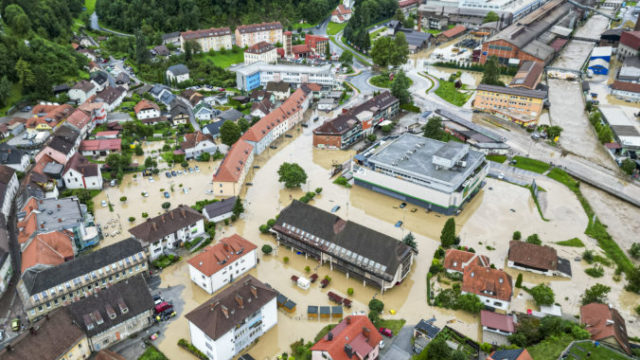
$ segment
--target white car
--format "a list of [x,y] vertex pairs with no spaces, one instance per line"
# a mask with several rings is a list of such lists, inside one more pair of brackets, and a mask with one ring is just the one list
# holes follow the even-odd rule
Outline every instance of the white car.
[[102,200],[101,202],[101,206],[104,207],[108,206],[107,205],[107,201],[106,200]]
[[504,178],[504,173],[500,173],[498,176],[498,179],[503,180]]
[[148,197],[149,195],[149,193],[145,191],[145,192],[142,193],[143,198],[144,197]]
[[379,348],[381,349],[385,349],[384,348],[385,345],[384,340],[381,340],[379,344]]
[[154,181],[153,177],[150,177],[148,178],[149,182],[154,182]]

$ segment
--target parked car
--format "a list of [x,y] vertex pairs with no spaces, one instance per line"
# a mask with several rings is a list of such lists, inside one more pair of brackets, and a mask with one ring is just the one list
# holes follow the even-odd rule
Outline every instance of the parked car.
[[168,170],[166,173],[165,171],[165,175],[167,178],[171,178],[172,176],[170,172]]
[[399,228],[400,227],[403,225],[403,221],[400,220],[396,222],[395,227]]
[[143,198],[144,197],[148,197],[149,195],[149,193],[145,191],[142,193]]
[[175,177],[176,175],[177,177],[177,174],[175,170],[173,171],[171,171],[171,175]]
[[169,197],[170,199],[170,195],[169,192],[165,191],[163,195],[164,195],[164,197],[168,199]]
[[103,207],[107,207],[107,205],[108,205],[106,200],[102,200],[101,202],[101,206]]
[[385,349],[384,348],[385,345],[384,340],[381,340],[379,344],[379,348],[381,349]]
[[380,326],[379,331],[382,335],[389,337],[392,337],[393,335],[392,331],[390,329],[382,327],[381,328]]
[[195,166],[195,172],[198,173],[200,172],[200,170],[199,166]]
[[20,330],[21,324],[21,322],[19,318],[14,318],[11,322],[11,329],[16,332]]
[[154,305],[158,305],[162,303],[163,301],[161,296],[159,295],[155,295],[153,296],[154,304]]
[[154,307],[154,309],[156,314],[159,314],[163,312],[168,309],[173,309],[173,305],[165,301],[162,302]]
[[404,202],[402,202],[399,207],[401,208],[401,209],[406,207],[408,205]]
[[112,187],[117,185],[117,180],[113,179],[115,180],[111,180],[110,185],[111,187],[112,185]]
[[331,210],[332,213],[337,212],[340,208],[339,204],[338,206],[337,204],[336,206],[334,206]]

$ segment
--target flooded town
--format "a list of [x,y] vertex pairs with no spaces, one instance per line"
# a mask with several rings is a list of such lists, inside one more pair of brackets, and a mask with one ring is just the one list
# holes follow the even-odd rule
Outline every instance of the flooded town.
[[408,0],[262,0],[251,2],[177,2],[89,0],[60,3],[35,0],[30,3],[9,1],[0,12],[0,255],[0,360],[46,359],[147,360],[184,359],[218,360],[345,359],[376,360],[479,360],[640,359],[640,5],[619,0],[474,1]]

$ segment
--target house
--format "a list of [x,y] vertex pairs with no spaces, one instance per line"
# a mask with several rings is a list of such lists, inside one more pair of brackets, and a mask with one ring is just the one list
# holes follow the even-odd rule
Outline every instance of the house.
[[283,35],[283,28],[280,22],[271,22],[269,23],[264,23],[238,26],[235,31],[235,35],[236,45],[241,48],[253,46],[253,45],[263,41],[267,42],[271,44],[275,44],[282,41]]
[[624,61],[627,57],[632,56],[636,56],[640,47],[640,31],[626,31],[622,32],[616,55],[619,61]]
[[10,340],[0,352],[0,360],[13,360],[36,359],[42,360],[83,359],[89,358],[91,352],[86,335],[79,325],[73,321],[67,309],[61,309],[61,310],[53,312],[46,318],[29,325],[30,331],[25,331]]
[[232,108],[222,112],[217,115],[216,121],[220,121],[222,122],[229,121],[235,122],[244,116],[243,115],[240,111],[239,111],[234,108]]
[[148,260],[139,242],[133,239],[126,239],[96,250],[56,266],[43,269],[31,269],[22,274],[17,286],[17,290],[22,302],[29,321],[39,318],[58,308],[69,304],[138,274],[145,274],[148,269]]
[[169,112],[170,116],[170,120],[173,126],[182,125],[187,124],[190,119],[190,112],[186,105],[183,102],[176,99],[171,104],[171,109]]
[[482,341],[496,346],[508,345],[510,343],[507,337],[511,335],[515,332],[514,315],[507,315],[485,310],[481,310],[481,324],[483,331]]
[[315,54],[323,56],[325,55],[327,50],[329,47],[329,38],[325,36],[316,35],[312,34],[305,34],[305,43]]
[[1,212],[5,219],[8,219],[11,212],[14,199],[18,191],[19,187],[19,182],[16,174],[16,170],[4,165],[0,165],[0,198]]
[[278,55],[275,46],[265,41],[261,41],[251,46],[244,51],[244,62],[247,64],[260,61],[266,63],[276,63]]
[[611,86],[611,94],[615,96],[620,98],[625,99],[636,102],[640,101],[640,83],[635,83],[619,81],[615,81]]
[[450,41],[464,34],[467,29],[464,25],[457,25],[452,28],[444,31],[437,35],[436,38],[436,42],[439,43]]
[[126,72],[122,71],[116,76],[115,80],[115,84],[123,87],[128,90],[131,80],[129,76]]
[[159,45],[157,46],[156,46],[151,50],[153,54],[157,56],[161,56],[165,57],[170,55],[170,52],[168,48],[164,45]]
[[14,262],[10,247],[10,239],[5,219],[0,216],[0,299],[4,294],[9,286],[15,272],[13,265]]
[[270,113],[274,108],[275,110],[275,105],[267,98],[265,98],[260,101],[256,102],[253,103],[253,104],[250,111],[250,115],[254,117],[258,117],[260,118],[264,117]]
[[106,349],[98,352],[96,354],[93,360],[127,360],[126,358],[119,354],[111,350]]
[[326,111],[328,112],[332,110],[337,106],[337,102],[333,99],[329,98],[323,98],[318,101],[317,108],[320,111]]
[[189,80],[189,71],[186,65],[182,64],[176,64],[178,65],[173,65],[168,68],[166,72],[166,76],[167,80],[176,83],[180,83],[184,81]]
[[228,284],[241,277],[247,272],[257,265],[256,245],[236,234],[231,236],[221,239],[214,245],[207,247],[188,261],[190,278],[193,282],[199,286],[209,294],[212,294]]
[[311,360],[334,359],[378,359],[382,337],[380,333],[366,315],[351,315],[344,319],[311,347]]
[[106,156],[113,152],[119,152],[121,149],[121,143],[122,139],[116,138],[112,139],[93,139],[85,140],[81,141],[79,149],[80,153],[84,156],[93,156],[97,157],[102,156]]
[[201,129],[204,134],[212,136],[214,139],[220,136],[220,127],[225,123],[222,121],[217,121],[206,125]]
[[220,114],[220,111],[217,109],[213,109],[210,105],[205,102],[202,102],[194,107],[193,111],[194,115],[197,120],[208,121],[212,120],[214,116]]
[[507,350],[498,350],[491,353],[492,354],[485,359],[487,360],[533,360],[533,359],[526,349],[509,349]]
[[452,273],[458,273],[463,274],[465,267],[472,265],[487,267],[491,266],[490,265],[490,261],[488,257],[484,255],[479,255],[471,252],[455,249],[446,249],[445,256],[443,261],[443,265],[447,272]]
[[[544,101],[547,97],[547,92],[540,90],[531,90],[524,88],[518,88],[497,86],[484,84],[477,85],[476,95],[472,105],[474,109],[488,112],[509,121],[526,126],[536,124],[543,109]],[[518,98],[518,102],[512,101],[514,96]]]
[[237,196],[240,192],[246,176],[252,165],[254,157],[253,145],[241,139],[232,145],[213,177],[213,189],[214,195],[218,197]]
[[622,34],[625,30],[622,28],[615,29],[610,29],[603,32],[600,36],[600,40],[598,44],[600,46],[611,46],[617,48]]
[[113,111],[120,106],[127,93],[126,89],[124,87],[120,86],[115,87],[107,86],[104,90],[98,93],[93,101],[94,102],[104,103],[105,109],[109,112]]
[[142,120],[156,118],[160,117],[161,114],[160,107],[155,103],[145,99],[144,98],[134,106],[134,111],[138,120]]
[[95,71],[90,74],[91,83],[92,82],[96,87],[96,92],[100,92],[104,90],[108,85],[109,87],[109,77],[107,73],[103,71]]
[[6,166],[11,168],[17,171],[25,172],[30,163],[30,158],[29,154],[25,151],[17,148],[6,143],[0,143],[0,165]]
[[525,271],[528,271],[548,276],[559,276],[571,278],[572,274],[570,260],[562,258],[557,256],[557,251],[552,247],[533,244],[521,241],[510,241],[507,265],[512,268]]
[[413,347],[414,353],[419,354],[426,346],[430,342],[440,333],[441,329],[434,325],[435,318],[427,321],[421,319],[419,323],[414,327],[413,332]]
[[56,266],[72,259],[76,256],[76,251],[73,236],[65,232],[57,231],[52,232],[37,234],[34,238],[29,241],[22,251],[21,258],[21,274],[30,269],[37,267],[41,269]]
[[420,1],[418,0],[402,0],[398,2],[398,8],[402,10],[405,16],[408,16],[410,12],[412,12],[418,8]]
[[218,201],[207,205],[203,208],[202,212],[209,222],[217,223],[229,218],[233,215],[233,210],[238,199],[236,196],[234,196],[229,198]]
[[149,94],[153,96],[157,100],[163,104],[168,107],[172,104],[176,97],[166,85],[156,84],[149,90]]
[[181,39],[181,33],[179,32],[172,32],[170,33],[166,33],[162,35],[162,44],[165,45],[171,44],[176,47],[180,47]]
[[211,155],[215,154],[218,148],[214,141],[213,137],[205,134],[199,131],[193,133],[189,133],[184,135],[184,142],[181,143],[181,148],[185,153],[185,159],[194,159],[199,157],[203,153],[207,153]]
[[79,80],[68,92],[69,99],[79,104],[84,103],[87,99],[96,94],[98,88],[93,83],[87,80]]
[[[106,105],[102,103],[92,103],[88,101],[81,104],[78,109],[90,114],[92,124],[90,124],[88,128],[92,130],[95,124],[103,124],[107,122],[107,114]],[[86,131],[89,132],[90,130]]]
[[223,49],[230,50],[232,47],[232,40],[230,28],[226,27],[220,28],[213,28],[196,30],[192,30],[180,33],[179,40],[179,46],[183,52],[184,50],[184,46],[187,41],[194,41],[198,43],[202,52],[219,51]]
[[191,240],[204,234],[204,217],[198,212],[185,205],[181,205],[161,215],[148,219],[140,224],[129,229],[129,233],[142,244],[152,261],[163,254],[165,249],[172,249],[179,246],[182,242]]
[[[64,185],[69,189],[78,189],[101,190],[103,186],[103,179],[101,173],[100,167],[98,164],[90,162],[80,154],[76,153],[65,166],[63,174]],[[119,143],[122,139],[115,139],[111,140],[93,140],[100,142],[114,142]],[[100,150],[95,150],[99,153],[103,152]],[[118,151],[120,149],[118,145]]]
[[192,107],[194,107],[200,103],[204,98],[204,96],[200,93],[194,90],[190,89],[186,89],[179,95],[182,97],[187,100]]
[[291,49],[292,49],[292,53],[294,58],[297,59],[305,58],[309,57],[312,53],[311,49],[308,45],[304,44],[299,44],[297,45],[293,45]]
[[222,291],[189,313],[185,316],[188,322],[191,344],[211,359],[222,360],[229,360],[238,355],[278,323],[278,317],[276,299],[277,292],[269,286],[249,275],[239,279]]
[[331,22],[338,23],[342,23],[346,22],[350,19],[352,14],[352,10],[350,8],[346,8],[343,4],[339,4],[336,9],[332,11],[331,16]]
[[84,111],[79,109],[75,109],[67,118],[65,122],[65,125],[71,126],[77,130],[80,134],[80,138],[84,138],[87,134],[93,130],[94,124],[91,120],[90,113]]
[[638,83],[640,82],[640,58],[636,57],[629,57],[625,59],[623,64],[619,71],[617,78],[618,81]]
[[154,323],[153,315],[154,311],[154,302],[143,275],[138,274],[98,292],[93,296],[86,297],[69,305],[68,310],[75,324],[79,325],[87,335],[91,351],[99,351],[134,336]]
[[281,211],[270,231],[275,234],[279,245],[284,245],[305,253],[305,257],[310,257],[320,261],[320,263],[329,262],[330,268],[347,273],[350,278],[352,277],[378,288],[383,292],[392,288],[403,281],[409,274],[413,262],[414,250],[402,242],[372,229],[348,220],[342,219],[336,215],[294,199],[286,208]]
[[47,155],[55,161],[64,165],[76,152],[76,150],[81,140],[79,132],[70,126],[59,126],[55,131],[50,141],[35,157],[36,162],[40,160],[43,156]]
[[540,82],[542,77],[544,66],[541,62],[533,61],[524,61],[520,66],[516,74],[509,85],[509,87],[518,87],[527,89],[531,90],[535,90]]
[[591,340],[598,341],[604,343],[631,355],[632,351],[630,346],[626,328],[625,320],[616,309],[607,304],[592,303],[580,307],[580,323],[586,326],[586,330],[591,334]]
[[265,90],[274,95],[276,100],[282,101],[289,97],[291,90],[290,84],[282,81],[276,82],[267,82]]
[[490,308],[494,308],[506,311],[509,309],[511,298],[513,292],[511,275],[501,270],[475,265],[471,265],[464,268],[463,280],[461,290],[463,294],[469,293],[476,294],[484,305]]

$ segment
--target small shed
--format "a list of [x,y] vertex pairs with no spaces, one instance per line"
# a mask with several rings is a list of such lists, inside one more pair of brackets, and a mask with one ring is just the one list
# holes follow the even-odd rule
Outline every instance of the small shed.
[[332,306],[331,311],[333,320],[334,319],[342,319],[343,315],[343,310],[342,306]]
[[595,47],[592,52],[589,60],[602,59],[606,61],[609,63],[613,52],[613,48],[610,46],[602,46],[600,47]]
[[284,305],[288,299],[286,299],[288,298],[280,293],[277,293],[277,306],[280,307],[284,306]]
[[310,287],[311,282],[307,279],[303,277],[299,277],[297,280],[297,286],[304,290],[308,290]]
[[588,68],[590,70],[595,74],[603,75],[607,75],[609,70],[609,62],[601,58],[596,58],[598,59],[593,59],[589,61]]
[[289,299],[288,299],[283,306],[283,309],[288,312],[290,313],[294,313],[296,309],[296,303]]
[[310,306],[312,305],[308,306],[308,312],[307,310],[308,319],[318,319],[318,306]]
[[331,309],[330,311],[330,306],[321,306],[320,309],[320,318],[323,319],[329,319],[330,317]]

